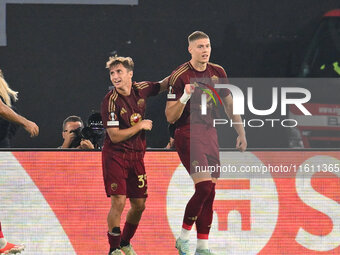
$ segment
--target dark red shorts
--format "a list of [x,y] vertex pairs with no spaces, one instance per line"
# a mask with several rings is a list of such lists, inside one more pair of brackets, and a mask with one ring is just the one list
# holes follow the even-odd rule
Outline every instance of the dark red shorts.
[[[220,165],[219,154],[219,147],[217,137],[216,129],[202,125],[191,126],[191,132],[189,125],[183,127],[177,128],[175,132],[175,143],[176,149],[180,158],[182,162],[189,174],[196,173],[198,169],[207,169],[208,166],[215,166]],[[216,171],[210,173],[212,177],[217,178],[220,176],[220,172]]]
[[109,197],[112,195],[125,195],[129,198],[147,198],[147,178],[145,170],[143,158],[131,160],[131,158],[123,158],[103,150],[102,155],[102,164],[104,183],[107,196]]

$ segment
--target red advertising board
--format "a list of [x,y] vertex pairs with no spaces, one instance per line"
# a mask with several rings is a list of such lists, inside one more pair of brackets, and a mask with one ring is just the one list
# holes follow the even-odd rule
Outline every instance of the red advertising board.
[[[281,152],[221,152],[221,165],[237,166],[238,170],[260,164],[268,168],[272,167],[274,173],[263,171],[252,178],[245,178],[241,175],[232,175],[226,171],[222,173],[217,188],[214,206],[214,219],[210,236],[210,246],[218,254],[340,254],[340,161],[340,152],[336,151],[321,152],[315,151]],[[108,249],[106,217],[110,206],[110,201],[105,195],[102,177],[100,152],[0,152],[0,177],[0,217],[6,237],[14,242],[24,242],[26,246],[25,254],[107,254]],[[176,152],[147,152],[145,158],[146,169],[148,176],[148,193],[147,206],[138,230],[132,242],[137,253],[142,255],[177,254],[174,246],[175,240],[180,232],[184,208],[194,189],[193,183],[181,164]],[[191,249],[195,248],[195,229],[191,235]]]

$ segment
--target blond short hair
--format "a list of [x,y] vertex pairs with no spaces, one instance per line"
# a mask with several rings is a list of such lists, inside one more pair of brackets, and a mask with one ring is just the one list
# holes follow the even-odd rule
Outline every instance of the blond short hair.
[[0,68],[0,95],[4,101],[6,105],[10,107],[12,106],[11,100],[11,98],[14,102],[18,100],[18,95],[17,97],[18,92],[17,91],[13,91],[9,86],[5,80],[4,77],[2,70]]
[[191,44],[189,43],[199,39],[205,39],[205,38],[209,39],[209,36],[205,33],[201,31],[196,31],[194,32],[188,36],[188,43]]
[[133,71],[134,67],[134,63],[131,57],[113,56],[112,55],[106,63],[106,68],[109,69],[114,66],[119,65],[117,64],[122,64],[125,68],[131,71]]

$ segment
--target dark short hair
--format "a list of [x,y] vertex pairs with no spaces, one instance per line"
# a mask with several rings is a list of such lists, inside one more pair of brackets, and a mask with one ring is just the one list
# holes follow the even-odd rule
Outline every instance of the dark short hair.
[[188,36],[188,43],[195,41],[195,40],[208,38],[209,40],[209,36],[205,33],[201,31],[196,31],[194,32]]
[[66,124],[66,123],[71,122],[80,122],[81,124],[81,126],[83,126],[83,122],[81,118],[78,116],[73,115],[68,117],[63,121],[63,125],[62,127],[63,131],[64,131]]

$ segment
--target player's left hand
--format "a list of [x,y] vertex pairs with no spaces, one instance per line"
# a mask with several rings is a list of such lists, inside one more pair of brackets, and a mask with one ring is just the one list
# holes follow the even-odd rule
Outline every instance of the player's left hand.
[[242,152],[244,152],[246,150],[247,146],[247,141],[245,135],[241,135],[243,136],[238,136],[236,142],[236,149],[237,149]]

